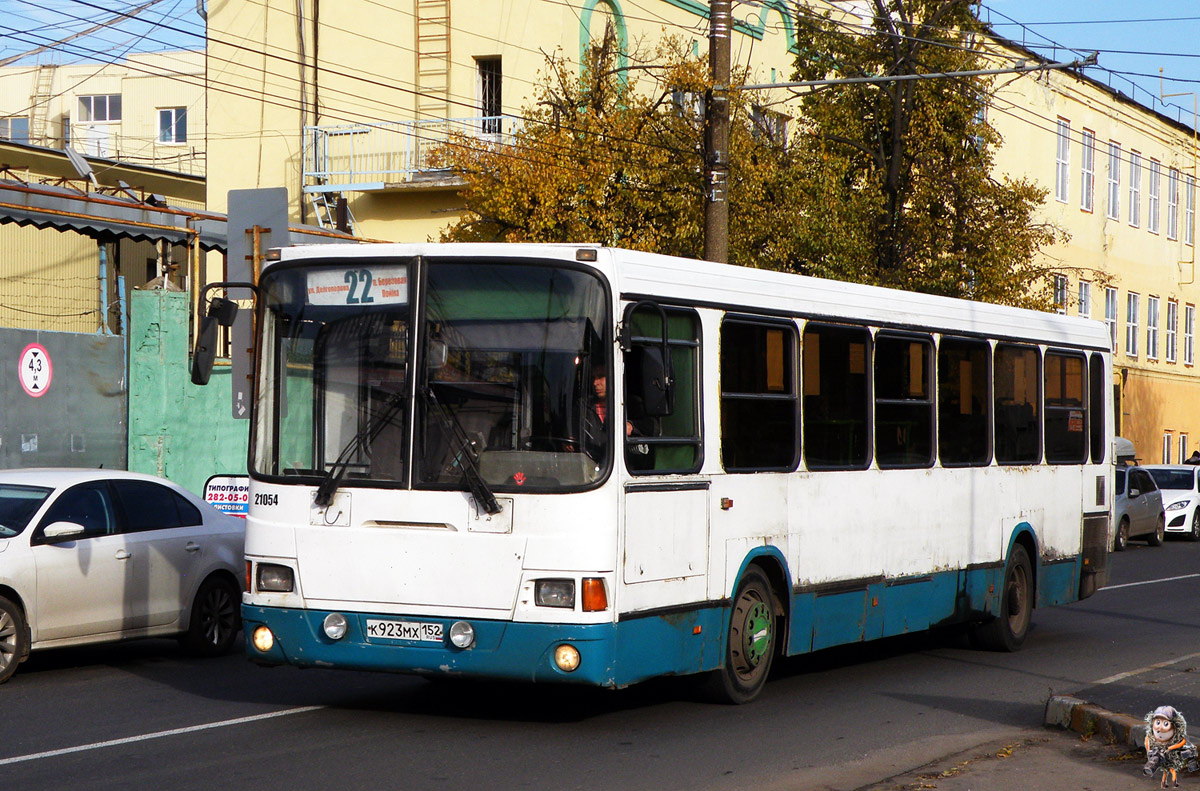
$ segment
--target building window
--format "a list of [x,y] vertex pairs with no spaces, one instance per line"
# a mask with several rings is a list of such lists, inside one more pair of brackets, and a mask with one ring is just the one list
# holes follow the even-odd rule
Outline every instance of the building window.
[[501,130],[502,101],[501,88],[502,69],[500,57],[477,59],[477,87],[482,131],[486,134],[499,134]]
[[1131,151],[1130,155],[1129,182],[1129,210],[1128,221],[1130,226],[1138,228],[1140,221],[1140,204],[1142,173],[1142,158],[1139,152]]
[[24,143],[28,144],[30,142],[29,131],[29,118],[21,116],[0,118],[0,138],[19,143]]
[[750,116],[751,120],[751,131],[756,137],[765,138],[777,146],[781,147],[786,146],[788,117],[784,114],[756,105],[751,108]]
[[1091,313],[1090,294],[1090,283],[1086,281],[1080,281],[1078,292],[1078,315],[1085,317],[1090,317]]
[[1090,212],[1094,210],[1094,195],[1095,173],[1094,161],[1095,151],[1095,137],[1092,131],[1084,129],[1082,133],[1081,178],[1081,209]]
[[1195,212],[1196,208],[1195,201],[1195,177],[1190,175],[1185,177],[1185,209],[1183,235],[1185,244],[1190,246],[1194,246],[1195,228]]
[[1116,220],[1120,220],[1119,203],[1120,181],[1121,147],[1119,143],[1110,140],[1108,150],[1108,198],[1107,217]]
[[121,94],[112,94],[110,95],[98,95],[80,96],[78,100],[78,122],[111,122],[120,121],[122,117],[121,108]]
[[1117,346],[1118,301],[1118,293],[1116,288],[1106,287],[1105,292],[1105,321],[1109,328],[1112,351],[1116,352]]
[[1070,124],[1068,120],[1059,118],[1057,122],[1056,175],[1056,185],[1055,194],[1058,201],[1065,203],[1069,198],[1069,159],[1070,137]]
[[1138,337],[1139,295],[1131,291],[1127,296],[1126,355],[1135,358],[1138,354]]
[[1159,233],[1160,226],[1159,222],[1160,196],[1161,164],[1157,161],[1151,159],[1148,189],[1148,230],[1153,233]]
[[1173,438],[1171,433],[1167,432],[1163,434],[1162,445],[1162,464],[1170,464],[1171,458],[1171,454],[1173,443]]
[[158,142],[167,143],[185,143],[187,139],[186,108],[181,107],[177,108],[164,108],[158,110]]
[[1067,294],[1068,286],[1067,277],[1063,275],[1054,275],[1053,282],[1053,301],[1055,312],[1065,315],[1067,307]]
[[1194,362],[1194,338],[1195,316],[1195,307],[1190,304],[1186,304],[1184,314],[1184,327],[1183,360],[1185,365],[1192,365]]
[[1185,432],[1179,435],[1178,446],[1178,463],[1182,464],[1186,462],[1188,451],[1188,436]]
[[1170,167],[1168,178],[1167,211],[1167,239],[1178,239],[1178,218],[1179,182],[1179,170]]
[[1167,362],[1172,363],[1176,362],[1177,333],[1178,313],[1178,305],[1177,300],[1168,300],[1166,317],[1165,338],[1166,347],[1165,352],[1165,357]]
[[1158,360],[1158,332],[1159,328],[1158,315],[1159,299],[1155,296],[1148,296],[1147,303],[1147,342],[1146,353],[1147,359]]

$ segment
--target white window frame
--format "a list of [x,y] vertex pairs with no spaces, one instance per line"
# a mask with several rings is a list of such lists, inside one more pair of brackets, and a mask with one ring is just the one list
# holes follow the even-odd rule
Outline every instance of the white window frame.
[[1064,203],[1069,201],[1069,172],[1070,162],[1069,158],[1070,144],[1070,121],[1060,117],[1057,121],[1057,130],[1055,190],[1055,196],[1057,201]]
[[1190,366],[1194,364],[1194,352],[1195,306],[1191,304],[1186,304],[1184,310],[1184,327],[1183,360],[1184,364]]
[[1168,299],[1167,304],[1165,334],[1165,358],[1168,363],[1176,363],[1177,339],[1178,309],[1178,302],[1174,299]]
[[1178,239],[1178,228],[1179,218],[1178,213],[1179,191],[1179,171],[1172,167],[1168,173],[1167,216],[1167,228],[1166,235],[1168,239],[1173,240]]
[[1182,464],[1186,463],[1188,456],[1188,433],[1180,433],[1178,441],[1178,463]]
[[1114,353],[1117,349],[1119,312],[1118,301],[1118,289],[1111,287],[1105,287],[1105,322],[1109,328],[1112,350]]
[[1091,312],[1091,305],[1090,282],[1081,280],[1079,283],[1078,294],[1078,315],[1090,318]]
[[1138,357],[1138,352],[1139,316],[1140,308],[1139,304],[1140,296],[1137,292],[1127,292],[1126,330],[1126,343],[1125,354],[1130,357]]
[[1139,227],[1140,221],[1140,204],[1142,173],[1142,158],[1140,152],[1130,151],[1129,181],[1129,207],[1128,222],[1131,227]]
[[1150,168],[1148,190],[1148,215],[1147,226],[1150,233],[1158,234],[1160,230],[1160,197],[1161,163],[1152,159],[1150,163]]
[[1095,149],[1095,136],[1092,131],[1085,129],[1082,132],[1081,179],[1081,210],[1091,213],[1094,209],[1095,169],[1094,165]]
[[1066,275],[1053,275],[1053,300],[1054,308],[1057,313],[1065,315],[1067,311],[1067,304],[1068,282]]
[[1185,199],[1184,228],[1183,227],[1184,243],[1189,246],[1194,246],[1195,234],[1196,196],[1195,191],[1196,181],[1195,176],[1189,175],[1184,179]]
[[[187,120],[186,107],[158,108],[158,133],[157,142],[165,144],[182,145],[187,143]],[[180,134],[180,127],[182,127],[182,134]]]
[[1147,299],[1146,350],[1146,359],[1153,360],[1158,360],[1159,317],[1158,312],[1159,300],[1157,296],[1149,295]]
[[[122,109],[121,94],[110,94],[78,95],[76,105],[77,116],[76,123],[116,123],[122,121]],[[97,110],[102,107],[102,111],[98,113]]]
[[1170,464],[1171,453],[1174,443],[1174,438],[1170,432],[1164,432],[1162,444],[1162,464]]
[[1120,220],[1119,198],[1120,194],[1120,179],[1121,147],[1119,143],[1110,140],[1108,146],[1108,196],[1107,217],[1114,220]]

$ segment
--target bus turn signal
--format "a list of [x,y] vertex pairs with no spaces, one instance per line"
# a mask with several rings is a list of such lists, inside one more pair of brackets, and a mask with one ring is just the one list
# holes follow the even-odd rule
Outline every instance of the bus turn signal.
[[608,608],[607,597],[603,578],[583,578],[582,583],[582,609],[586,612],[603,611]]

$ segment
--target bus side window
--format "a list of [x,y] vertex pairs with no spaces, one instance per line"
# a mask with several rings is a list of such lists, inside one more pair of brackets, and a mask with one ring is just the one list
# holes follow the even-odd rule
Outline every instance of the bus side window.
[[720,340],[721,456],[723,468],[732,472],[746,472],[794,469],[798,460],[799,441],[798,432],[799,403],[796,384],[796,333],[794,324],[731,318],[723,321]]
[[1035,464],[1041,460],[1041,441],[1039,412],[1040,356],[1036,347],[1001,344],[995,348],[994,363],[995,437],[995,456],[998,463]]
[[673,376],[673,409],[665,416],[652,415],[630,384],[641,378],[642,348],[662,346],[661,316],[656,309],[634,309],[627,318],[631,350],[624,354],[625,376],[624,400],[626,413],[625,454],[627,467],[634,473],[696,472],[702,463],[700,421],[699,318],[693,310],[667,309],[667,340]]
[[1047,352],[1045,356],[1044,390],[1045,408],[1044,420],[1045,452],[1046,461],[1050,463],[1080,464],[1086,462],[1088,455],[1088,440],[1086,432],[1088,408],[1086,397],[1086,360],[1083,355],[1058,352]]
[[802,347],[803,401],[803,441],[808,469],[864,469],[870,463],[869,425],[869,388],[868,367],[871,339],[867,329],[859,327],[809,324],[805,328]]
[[990,462],[991,400],[989,396],[989,377],[991,369],[991,348],[985,341],[944,337],[938,345],[938,447],[941,463],[945,466],[985,466]]
[[932,340],[927,336],[911,337],[879,332],[875,341],[874,365],[875,425],[875,452],[877,462],[881,468],[930,467],[934,460],[934,403],[932,395]]
[[1093,353],[1090,358],[1089,373],[1089,409],[1088,418],[1091,459],[1092,463],[1102,463],[1106,457],[1107,444],[1105,440],[1105,417],[1107,413],[1105,397],[1106,389],[1104,370],[1104,359],[1101,354]]

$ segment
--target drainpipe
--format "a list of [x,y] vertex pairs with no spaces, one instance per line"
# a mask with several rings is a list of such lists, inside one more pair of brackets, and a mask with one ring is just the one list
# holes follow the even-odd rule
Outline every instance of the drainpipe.
[[100,319],[98,333],[104,335],[111,334],[108,326],[107,303],[107,251],[104,239],[97,240],[98,247],[99,269],[99,299]]
[[207,13],[204,7],[204,0],[196,0],[196,13],[203,19],[207,22]]

